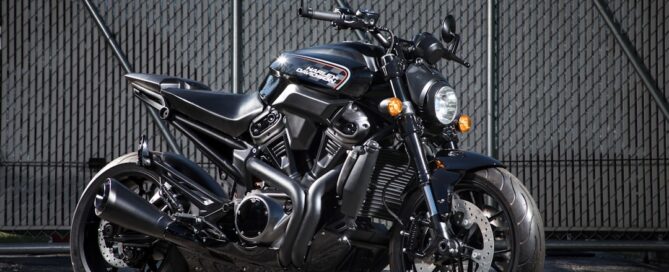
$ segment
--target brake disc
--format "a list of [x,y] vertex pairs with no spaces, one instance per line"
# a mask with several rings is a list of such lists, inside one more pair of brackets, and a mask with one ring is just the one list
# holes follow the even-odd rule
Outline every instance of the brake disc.
[[104,233],[104,228],[109,222],[105,220],[101,220],[97,231],[98,237],[98,243],[101,254],[105,261],[110,265],[116,268],[126,268],[130,266],[122,259],[116,256],[119,254],[115,254],[115,250],[121,250],[121,248],[116,248],[113,246],[122,247],[119,243],[115,243],[110,246],[107,246],[107,242],[105,240]]
[[494,252],[494,238],[492,228],[489,221],[482,211],[473,203],[459,199],[453,199],[453,212],[463,212],[462,227],[466,229],[471,229],[475,224],[479,228],[483,242],[483,247],[479,249],[473,249],[470,258],[471,256],[472,261],[478,264],[478,268],[474,271],[489,271],[493,260]]

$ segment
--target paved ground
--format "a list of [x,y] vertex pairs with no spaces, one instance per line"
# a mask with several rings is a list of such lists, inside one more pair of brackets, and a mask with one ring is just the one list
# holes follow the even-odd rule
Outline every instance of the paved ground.
[[[551,255],[547,256],[545,270],[550,272],[575,271],[583,272],[588,271],[597,272],[602,271],[629,271],[633,272],[640,271],[669,271],[669,264],[647,264],[642,261],[639,255],[601,253],[597,254],[584,254],[567,256]],[[20,271],[43,272],[62,272],[71,271],[68,256],[41,256],[37,257],[15,256],[0,256],[0,271],[16,272]]]

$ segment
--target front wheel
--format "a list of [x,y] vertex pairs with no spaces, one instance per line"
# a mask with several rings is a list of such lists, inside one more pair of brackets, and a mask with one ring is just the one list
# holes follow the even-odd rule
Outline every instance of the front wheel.
[[487,168],[469,174],[455,186],[455,195],[453,201],[453,211],[446,223],[449,236],[459,243],[457,252],[445,254],[448,250],[439,249],[440,244],[433,238],[438,237],[433,229],[428,214],[424,196],[421,190],[414,193],[406,200],[400,213],[401,224],[397,224],[393,231],[390,247],[390,271],[542,271],[545,253],[543,223],[537,207],[530,194],[519,180],[504,168]]

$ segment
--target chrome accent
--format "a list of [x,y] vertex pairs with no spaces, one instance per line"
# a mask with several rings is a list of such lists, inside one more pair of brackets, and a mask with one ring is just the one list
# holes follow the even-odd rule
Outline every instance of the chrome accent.
[[474,204],[465,200],[455,199],[453,201],[453,212],[462,212],[464,216],[462,220],[462,227],[469,229],[476,225],[481,233],[481,237],[483,238],[483,245],[481,249],[472,249],[471,260],[479,265],[476,271],[489,271],[493,260],[494,250],[494,238],[491,225],[485,214]]
[[101,219],[97,232],[98,236],[97,238],[99,248],[103,258],[108,264],[116,268],[126,268],[130,266],[127,263],[115,254],[115,251],[123,251],[123,245],[115,245],[118,247],[114,247],[114,245],[108,246],[103,234],[105,225],[110,224],[107,220]]
[[[243,198],[236,207],[235,212],[235,226],[241,238],[253,243],[271,243],[281,238],[285,232],[286,227],[290,217],[284,212],[283,205],[271,197],[261,193],[252,193]],[[266,218],[262,230],[258,232],[250,232],[239,225],[240,216],[243,216],[241,209],[246,208],[252,208],[256,207],[259,208]],[[253,205],[249,207],[248,205]]]
[[401,104],[403,104],[403,108],[402,110],[403,114],[415,114],[415,111],[411,102],[412,101],[405,101]]
[[431,79],[428,83],[424,85],[424,86],[421,90],[419,98],[419,101],[416,101],[417,105],[422,108],[424,106],[427,95],[427,94],[432,87],[441,80],[433,79]]

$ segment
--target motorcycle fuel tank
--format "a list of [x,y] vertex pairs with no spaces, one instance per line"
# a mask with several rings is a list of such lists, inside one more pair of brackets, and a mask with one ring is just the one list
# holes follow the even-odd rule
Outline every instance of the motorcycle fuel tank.
[[362,96],[369,88],[377,71],[376,57],[383,53],[381,49],[373,45],[356,42],[346,42],[296,50],[296,51],[282,53],[271,65],[270,69],[277,75],[294,83],[307,85],[322,92],[333,95],[343,95],[353,97]]

